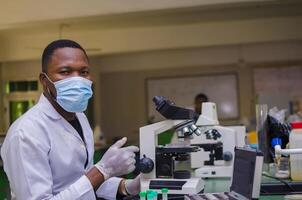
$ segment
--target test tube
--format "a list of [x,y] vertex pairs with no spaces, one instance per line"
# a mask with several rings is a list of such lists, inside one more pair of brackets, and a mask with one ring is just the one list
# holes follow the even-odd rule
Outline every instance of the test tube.
[[147,196],[146,192],[140,192],[140,194],[139,192],[140,200],[146,200],[146,194]]
[[162,200],[168,200],[168,189],[167,188],[163,188],[161,189],[162,195]]
[[147,200],[153,200],[153,199],[154,196],[152,192],[148,193],[147,194]]
[[153,199],[153,200],[157,200],[158,198],[158,192],[157,191],[153,191],[153,196],[154,194]]

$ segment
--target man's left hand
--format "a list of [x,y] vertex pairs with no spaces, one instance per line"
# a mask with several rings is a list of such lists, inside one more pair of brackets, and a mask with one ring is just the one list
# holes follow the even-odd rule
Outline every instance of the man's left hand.
[[137,195],[140,191],[140,175],[141,177],[140,173],[135,179],[127,179],[125,182],[125,188],[126,190],[129,195]]

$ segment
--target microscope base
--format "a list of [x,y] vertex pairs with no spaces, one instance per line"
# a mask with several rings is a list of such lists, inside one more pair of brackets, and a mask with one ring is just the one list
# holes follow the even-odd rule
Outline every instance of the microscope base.
[[166,188],[169,189],[169,194],[197,194],[203,190],[204,188],[204,182],[202,179],[198,178],[193,178],[189,179],[155,179],[141,180],[141,191],[145,191],[150,189],[153,190],[160,192],[162,188]]
[[200,168],[199,168],[195,170],[195,177],[206,178],[213,178],[230,177],[231,179],[233,172],[233,167],[231,166],[205,166]]

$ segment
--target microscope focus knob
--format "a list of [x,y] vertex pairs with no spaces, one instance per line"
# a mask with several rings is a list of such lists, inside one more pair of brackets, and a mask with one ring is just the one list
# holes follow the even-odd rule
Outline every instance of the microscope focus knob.
[[231,161],[233,158],[233,154],[231,152],[227,151],[223,153],[223,160],[226,161]]
[[154,161],[153,163],[152,159],[149,158],[144,155],[144,156],[141,160],[140,158],[139,167],[139,171],[143,173],[149,173],[153,170],[154,166]]

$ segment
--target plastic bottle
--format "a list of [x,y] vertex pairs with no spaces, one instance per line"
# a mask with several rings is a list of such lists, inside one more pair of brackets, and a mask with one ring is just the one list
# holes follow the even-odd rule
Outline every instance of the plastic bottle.
[[[289,143],[290,149],[302,148],[302,122],[295,122],[291,124],[292,126],[292,130],[289,137]],[[290,155],[290,162],[291,176],[292,180],[297,181],[302,181],[302,154],[294,154]]]
[[162,195],[162,200],[168,200],[168,189],[167,188],[163,188],[161,189]]
[[287,157],[281,157],[279,162],[279,166],[276,167],[275,177],[283,179],[281,178],[289,178],[289,158]]
[[139,195],[140,196],[140,200],[146,200],[146,197],[147,193],[145,192],[140,192]]

